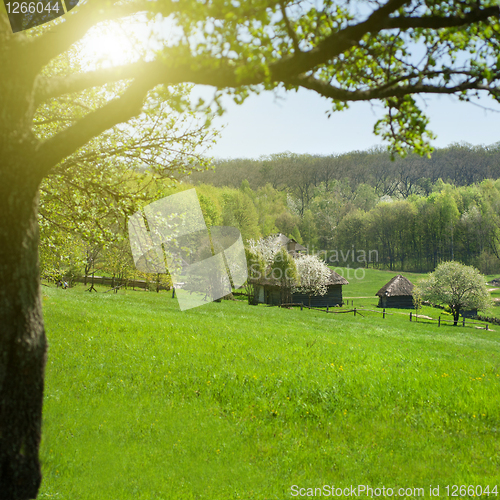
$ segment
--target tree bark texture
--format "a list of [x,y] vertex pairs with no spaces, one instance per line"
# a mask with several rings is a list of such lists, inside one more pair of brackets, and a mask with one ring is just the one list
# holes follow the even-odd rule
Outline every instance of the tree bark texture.
[[46,355],[46,340],[42,316],[40,293],[38,259],[38,231],[36,215],[37,201],[36,190],[24,188],[12,189],[13,184],[3,183],[0,187],[0,500],[22,500],[36,498],[41,481],[41,474],[38,453],[40,441],[45,361]]
[[38,455],[41,435],[41,430],[46,340],[42,316],[38,255],[38,225],[37,221],[38,189],[42,176],[36,160],[36,150],[38,142],[31,132],[33,108],[33,91],[35,79],[22,59],[13,56],[5,59],[5,52],[0,51],[0,67],[13,76],[0,86],[0,172],[2,180],[0,184],[0,500],[26,500],[36,498],[41,482],[41,473]]
[[27,38],[11,38],[3,25],[4,17],[0,16],[0,289],[0,500],[26,500],[36,498],[41,482],[41,470],[38,456],[40,444],[45,363],[47,347],[42,315],[38,254],[38,189],[43,178],[60,161],[103,131],[140,113],[149,85],[143,82],[131,84],[122,96],[109,102],[95,112],[90,112],[82,119],[59,134],[42,142],[33,133],[33,118],[36,106],[35,95],[40,86],[40,61],[29,50]]

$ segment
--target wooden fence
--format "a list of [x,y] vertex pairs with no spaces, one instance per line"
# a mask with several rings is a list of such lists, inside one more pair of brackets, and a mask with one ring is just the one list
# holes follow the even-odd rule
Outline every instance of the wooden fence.
[[[424,316],[420,316],[411,312],[410,311],[409,318],[410,322],[414,321],[422,323],[428,323],[437,322],[439,328],[441,325],[441,323],[448,323],[455,324],[454,320],[450,320],[443,318],[440,315],[437,319]],[[463,317],[457,321],[457,325],[464,326],[462,327],[474,325],[479,325],[486,330],[490,329],[487,322],[471,321]]]
[[360,311],[367,312],[372,312],[382,314],[384,320],[386,315],[391,315],[395,314],[386,312],[385,308],[381,311],[362,308],[361,310],[357,308],[341,310],[337,307],[329,308],[331,307],[322,308],[318,308],[310,306],[305,305],[302,303],[289,303],[287,304],[282,304],[278,307],[300,307],[301,310],[306,309],[314,310],[322,312],[336,314],[340,314],[353,313],[354,316],[359,315],[363,317],[365,316]]
[[[150,286],[155,287],[157,286],[157,280],[152,280],[148,281],[142,280],[124,279],[100,276],[94,276],[90,275],[86,277],[75,277],[71,280],[74,282],[85,283],[85,282],[89,285],[93,283],[111,287],[124,286],[128,288],[133,288],[146,289]],[[159,283],[159,290],[168,290],[171,288]]]
[[[305,305],[302,303],[289,303],[278,306],[283,308],[300,307],[301,311],[305,308],[306,309],[314,310],[327,313],[340,314],[353,313],[354,316],[359,315],[364,318],[364,312],[371,312],[381,314],[384,320],[386,315],[394,315],[395,313],[386,312],[385,307],[382,311],[363,308],[357,308],[341,310],[337,307],[332,308],[326,307],[326,309],[318,308]],[[410,321],[413,321],[423,323],[428,323],[437,322],[438,327],[445,323],[455,324],[453,320],[444,319],[440,316],[436,319],[428,317],[419,316],[412,312],[409,312]],[[486,322],[471,321],[465,318],[463,318],[457,322],[462,326],[470,326],[479,325],[486,330],[489,330],[488,323]]]

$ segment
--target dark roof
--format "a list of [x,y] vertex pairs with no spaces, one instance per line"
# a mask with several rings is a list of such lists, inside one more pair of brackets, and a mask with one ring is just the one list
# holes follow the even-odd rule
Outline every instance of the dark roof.
[[300,244],[294,239],[286,236],[281,233],[279,233],[275,235],[278,239],[281,245],[285,247],[288,247],[289,243],[291,242],[295,243],[295,252],[299,253],[297,252],[307,251],[307,248]]
[[330,278],[328,284],[331,285],[335,285],[339,284],[342,285],[346,285],[350,283],[344,278],[344,277],[332,270],[330,272]]
[[273,236],[276,236],[282,246],[286,246],[290,240],[290,238],[286,237],[284,234],[280,233],[277,234]]
[[[345,285],[350,284],[345,278],[334,271],[330,269],[330,278],[327,284],[330,285]],[[269,278],[259,279],[261,280],[253,279],[249,279],[250,283],[263,285],[274,286],[278,286],[280,285],[279,281]]]
[[307,252],[307,248],[302,245],[292,238],[293,239],[289,240],[295,243],[295,251],[298,252],[303,252],[301,251]]
[[408,279],[401,275],[397,275],[391,279],[388,283],[379,290],[375,295],[380,297],[384,296],[388,297],[397,296],[412,296],[412,291],[414,286]]

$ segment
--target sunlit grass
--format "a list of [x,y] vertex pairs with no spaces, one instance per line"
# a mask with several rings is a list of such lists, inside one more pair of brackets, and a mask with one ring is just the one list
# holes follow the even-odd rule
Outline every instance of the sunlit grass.
[[[169,293],[126,292],[89,294],[81,288],[66,290],[44,287],[44,304],[49,346],[42,449],[44,480],[40,498],[79,499],[291,499],[291,486],[370,484],[374,486],[422,486],[428,489],[429,484],[492,484],[500,480],[500,341],[500,332],[409,323],[407,314],[358,316],[253,306],[240,302],[223,301],[181,313]],[[363,295],[374,295],[373,283]]]
[[373,297],[372,302],[377,305],[378,299],[374,294],[396,275],[401,274],[409,279],[413,283],[415,283],[428,275],[426,274],[401,272],[397,271],[379,270],[371,268],[360,268],[356,269],[344,267],[339,267],[329,266],[349,281],[349,285],[343,286],[343,293],[344,297],[352,298],[357,297]]
[[[493,290],[489,293],[494,301],[494,306],[491,310],[486,313],[487,316],[500,318],[500,288],[496,289],[498,290]],[[488,282],[493,281],[491,280],[496,279],[500,278],[500,275],[487,275],[486,278]]]

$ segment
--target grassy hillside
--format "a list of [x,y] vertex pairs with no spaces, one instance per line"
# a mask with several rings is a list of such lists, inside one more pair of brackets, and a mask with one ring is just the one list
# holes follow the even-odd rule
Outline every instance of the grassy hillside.
[[[335,268],[336,272],[343,275],[349,281],[349,285],[343,286],[343,296],[345,300],[349,300],[349,305],[351,305],[353,300],[356,307],[365,307],[372,308],[378,305],[378,298],[374,294],[393,277],[398,274],[402,274],[415,284],[427,274],[372,269],[351,269],[339,267]],[[495,302],[495,306],[489,311],[480,313],[489,316],[493,316],[500,317],[500,288],[491,291],[491,295]],[[426,307],[418,312],[436,318],[440,315],[446,315],[443,311]],[[500,275],[489,275],[485,277],[488,282],[496,278],[500,278]],[[398,312],[408,314],[408,311],[403,310]]]
[[90,294],[80,288],[65,290],[44,287],[44,305],[49,343],[42,451],[44,480],[40,498],[78,499],[208,499],[292,499],[291,486],[307,487],[367,485],[374,487],[425,487],[452,484],[494,485],[500,483],[500,332],[409,323],[407,315],[397,314],[382,320],[381,315],[326,314],[314,311],[286,310],[226,301],[182,312],[168,293],[127,292]]
[[[500,318],[500,288],[498,288],[494,289],[492,286],[490,293],[494,301],[494,307],[486,314],[489,316],[494,316],[498,318]],[[500,275],[488,275],[490,276],[486,276],[486,278],[488,282],[494,279],[496,279],[500,278]]]
[[332,267],[337,273],[341,274],[349,281],[349,285],[344,286],[343,291],[344,297],[348,298],[369,297],[376,306],[378,299],[375,295],[376,292],[396,275],[402,274],[414,283],[426,276],[426,274],[413,273],[396,271],[380,270],[369,268],[368,269],[360,268],[356,269],[341,267]]

